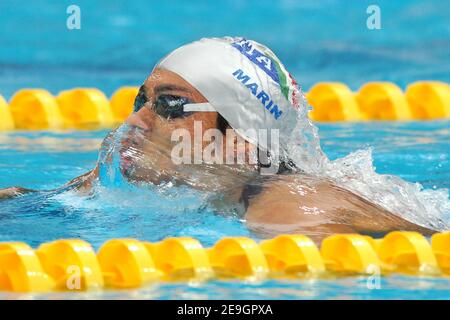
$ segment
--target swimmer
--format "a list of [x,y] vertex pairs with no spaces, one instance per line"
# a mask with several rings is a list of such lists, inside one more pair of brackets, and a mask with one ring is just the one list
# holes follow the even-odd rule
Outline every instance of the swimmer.
[[[263,237],[270,237],[283,233],[295,233],[307,235],[318,241],[331,234],[338,233],[356,233],[374,235],[381,235],[394,230],[417,231],[430,236],[434,231],[406,220],[394,212],[389,211],[363,197],[340,186],[335,182],[306,173],[299,169],[300,165],[290,158],[288,150],[289,142],[295,134],[299,110],[306,107],[302,102],[296,83],[272,51],[257,42],[240,38],[207,38],[178,48],[160,61],[140,88],[134,104],[134,111],[125,122],[129,128],[122,141],[120,170],[123,176],[134,184],[143,182],[158,185],[170,181],[175,184],[191,186],[200,190],[216,191],[223,196],[210,200],[218,209],[229,206],[242,215],[249,229]],[[176,164],[170,156],[179,141],[174,141],[173,135],[176,130],[194,137],[199,129],[201,138],[208,132],[216,133],[214,142],[220,146],[215,152],[216,159],[223,160],[222,164],[188,163]],[[80,192],[89,192],[99,177],[99,165],[95,169],[67,184]],[[0,189],[0,200],[33,191],[21,188]],[[274,132],[278,140],[260,139],[252,133],[261,131]],[[225,161],[226,147],[230,140],[234,149],[231,164]],[[195,152],[195,141],[182,152]],[[204,150],[212,140],[199,142]],[[233,163],[239,157],[249,160],[238,164]]]

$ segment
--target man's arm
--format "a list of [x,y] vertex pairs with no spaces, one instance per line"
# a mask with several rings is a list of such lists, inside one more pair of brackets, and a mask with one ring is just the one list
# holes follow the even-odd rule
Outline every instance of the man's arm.
[[36,191],[34,190],[18,187],[9,187],[11,188],[1,189],[0,190],[0,200],[11,198],[22,195],[27,193],[34,192]]
[[75,190],[82,194],[87,194],[91,192],[94,180],[98,178],[98,167],[97,165],[94,169],[78,177],[73,179],[66,184],[66,186],[72,186],[74,191]]
[[[68,186],[73,186],[73,189],[81,193],[89,193],[92,186],[93,180],[97,178],[98,174],[98,169],[97,167],[92,170],[72,180],[65,185]],[[33,192],[36,192],[36,190],[28,189],[20,187],[12,187],[4,189],[0,189],[0,200],[12,198],[25,194]]]

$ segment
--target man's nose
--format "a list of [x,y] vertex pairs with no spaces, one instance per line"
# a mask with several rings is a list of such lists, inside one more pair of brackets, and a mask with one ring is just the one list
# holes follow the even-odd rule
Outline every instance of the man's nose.
[[137,112],[131,114],[125,121],[128,125],[137,127],[144,130],[148,130],[151,128],[152,122],[152,118],[151,113],[146,107],[143,108]]

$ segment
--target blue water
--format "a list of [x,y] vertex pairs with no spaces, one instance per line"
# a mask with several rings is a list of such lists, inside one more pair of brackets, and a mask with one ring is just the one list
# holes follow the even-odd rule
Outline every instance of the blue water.
[[[39,0],[25,3],[9,0],[1,0],[0,5],[0,94],[9,99],[17,89],[28,87],[43,87],[55,94],[61,90],[79,86],[98,87],[108,95],[122,85],[139,85],[149,73],[157,60],[178,46],[205,36],[241,35],[261,42],[271,47],[305,90],[318,81],[342,81],[355,90],[368,81],[379,80],[393,81],[403,88],[412,81],[428,79],[450,82],[450,4],[445,1],[376,1],[382,11],[382,29],[373,31],[366,29],[366,9],[373,1],[229,1],[132,1],[99,1],[77,0],[82,16],[81,30],[69,31],[66,26],[68,2]],[[203,197],[188,190],[160,194],[154,190],[111,188],[92,197],[47,193],[28,195],[17,201],[2,202],[0,209],[0,241],[25,241],[33,246],[58,238],[84,238],[97,248],[107,239],[118,237],[133,237],[154,242],[168,236],[187,235],[197,237],[207,247],[225,235],[243,235],[253,237],[238,218],[215,215],[207,206],[199,206]],[[398,175],[408,181],[421,183],[427,188],[450,188],[450,123],[446,121],[416,123],[376,123],[320,125],[321,146],[330,158],[335,159],[361,148],[372,146],[377,172]],[[393,276],[382,279],[381,290],[369,290],[363,277],[295,282],[268,281],[261,284],[245,284],[234,282],[214,282],[199,286],[167,284],[151,286],[140,290],[81,294],[63,294],[65,298],[101,297],[124,298],[318,298],[389,299],[431,298],[450,299],[450,281],[446,278],[415,278]],[[97,160],[98,148],[107,131],[78,131],[74,132],[17,132],[0,134],[0,188],[14,185],[50,191],[92,168]],[[36,297],[36,295],[0,295],[0,297]],[[50,294],[37,298],[56,298],[62,294]]]
[[[88,86],[97,87],[110,94],[121,85],[139,85],[161,57],[182,44],[208,36],[244,36],[269,45],[305,89],[319,81],[342,81],[355,90],[365,82],[376,80],[392,81],[403,87],[414,80],[431,79],[450,82],[450,2],[438,0],[427,1],[413,0],[362,0],[358,1],[336,0],[284,0],[176,1],[119,0],[115,1],[103,0],[76,0],[81,10],[81,30],[69,31],[66,27],[66,7],[73,2],[45,0],[22,2],[11,0],[1,0],[0,5],[0,94],[9,97],[18,89],[26,87],[45,87],[53,93],[76,86]],[[367,8],[371,4],[379,4],[381,11],[381,30],[368,30],[366,26]]]

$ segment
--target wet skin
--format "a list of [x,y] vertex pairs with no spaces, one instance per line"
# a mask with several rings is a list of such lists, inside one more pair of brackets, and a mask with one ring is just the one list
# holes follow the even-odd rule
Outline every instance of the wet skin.
[[[172,162],[169,155],[174,143],[171,139],[172,132],[177,129],[185,129],[194,137],[194,121],[201,121],[203,134],[208,129],[218,128],[218,114],[214,112],[195,112],[183,115],[176,115],[172,118],[156,110],[165,106],[159,102],[176,97],[186,98],[191,103],[199,103],[208,102],[205,97],[181,77],[167,70],[155,69],[145,82],[144,87],[148,101],[138,111],[133,113],[126,121],[128,125],[139,131],[139,136],[132,131],[122,140],[121,161],[121,172],[131,181],[142,181],[157,184],[173,179],[180,184],[185,183],[202,190],[224,190],[229,204],[237,203],[241,197],[245,184],[260,178],[255,164],[240,165],[238,169],[225,165],[207,166],[208,175],[198,175],[193,183],[189,172]],[[418,231],[429,236],[433,231],[410,222],[329,181],[319,180],[305,175],[272,175],[266,180],[259,193],[249,197],[244,217],[249,228],[267,238],[282,233],[299,233],[311,236],[314,240],[319,241],[325,236],[335,233],[352,233],[381,234],[394,230]],[[81,192],[89,192],[93,182],[99,176],[96,168],[90,172],[73,180],[68,183]],[[31,190],[20,188],[0,189],[0,199],[8,198],[29,192]],[[253,146],[247,144],[245,148],[236,152],[248,154]],[[206,169],[200,165],[189,165],[200,173]],[[204,141],[203,148],[210,142]],[[214,180],[210,176],[220,177]]]

